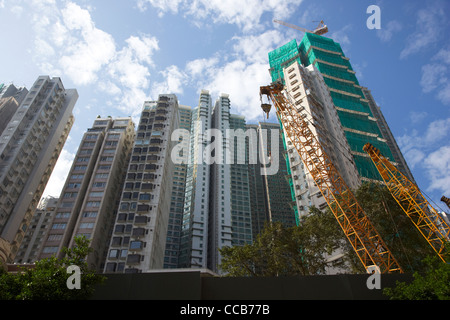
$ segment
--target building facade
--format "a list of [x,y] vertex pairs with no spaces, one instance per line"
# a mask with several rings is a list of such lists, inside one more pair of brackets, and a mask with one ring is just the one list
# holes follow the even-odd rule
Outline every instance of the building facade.
[[47,236],[47,232],[51,227],[53,218],[55,217],[59,198],[49,197],[42,198],[34,214],[14,261],[16,263],[33,263],[38,260],[38,256]]
[[[296,109],[299,116],[307,122],[310,130],[320,142],[322,147],[348,186],[353,189],[360,185],[360,178],[342,127],[328,89],[322,76],[313,65],[304,67],[296,61],[283,69],[286,85],[286,91]],[[305,170],[302,160],[290,140],[286,139],[288,160],[290,167],[295,199],[300,216],[308,214],[310,206],[314,206],[322,210],[326,208],[327,204],[321,192],[314,182],[313,178],[309,172]]]
[[252,243],[252,236],[250,198],[250,187],[248,177],[248,163],[246,157],[247,147],[246,143],[239,143],[235,135],[237,130],[245,134],[246,125],[244,117],[230,114],[230,107],[231,103],[228,94],[221,94],[213,104],[211,96],[207,90],[202,90],[197,107],[193,109],[190,138],[189,159],[187,171],[185,201],[182,230],[179,267],[184,268],[206,268],[218,273],[221,262],[220,248]]
[[77,91],[73,89],[64,89],[61,79],[45,76],[39,76],[11,119],[0,137],[0,259],[9,261],[13,261],[54,167],[72,126],[74,119],[72,112],[78,97]]
[[385,156],[394,161],[393,157],[386,140],[383,136],[377,123],[377,119],[373,114],[369,106],[369,101],[365,96],[349,60],[345,55],[340,45],[329,38],[310,33],[306,33],[298,46],[295,39],[283,46],[269,53],[270,67],[270,73],[273,81],[281,81],[285,83],[286,75],[282,72],[287,66],[295,62],[305,67],[312,65],[319,71],[327,87],[345,135],[347,142],[350,147],[353,160],[357,168],[361,181],[383,181],[367,154],[363,151],[363,147],[366,143],[370,143],[380,150]]
[[183,144],[183,153],[171,156],[176,156],[173,177],[173,183],[170,207],[170,212],[165,251],[164,268],[178,268],[181,240],[181,232],[183,220],[183,211],[185,198],[187,171],[188,154],[189,146],[192,111],[192,107],[181,105],[179,107],[179,130],[185,130],[183,137],[179,137],[179,144]]
[[93,250],[86,260],[90,267],[100,271],[104,262],[112,226],[116,216],[118,203],[124,181],[124,177],[129,160],[135,136],[134,125],[131,118],[104,118],[98,117],[84,135],[61,193],[56,213],[48,230],[47,236],[39,254],[40,259],[47,258],[53,255],[63,257],[63,248],[73,247],[76,236],[84,236],[90,240],[90,246]]
[[161,94],[157,101],[145,101],[137,130],[137,134],[121,195],[117,217],[114,226],[104,269],[104,273],[129,273],[144,272],[154,269],[163,269],[164,261],[174,174],[174,164],[171,158],[171,151],[174,143],[171,139],[172,132],[177,128],[179,121],[178,102],[176,96],[171,94]]

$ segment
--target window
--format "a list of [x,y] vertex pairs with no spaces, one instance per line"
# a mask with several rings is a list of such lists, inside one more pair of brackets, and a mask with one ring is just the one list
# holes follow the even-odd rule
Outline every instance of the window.
[[88,201],[86,205],[86,207],[100,207],[100,201]]
[[130,244],[130,250],[138,250],[143,248],[143,242],[141,241],[131,241]]
[[52,229],[65,229],[66,227],[66,223],[56,223],[52,225]]
[[55,216],[55,218],[69,218],[70,216],[70,212],[58,212]]
[[95,218],[97,216],[97,212],[93,211],[86,211],[83,213],[83,217],[91,218]]
[[120,246],[122,242],[122,237],[113,237],[112,241],[112,245],[115,246]]
[[92,229],[94,227],[94,223],[81,223],[79,228],[82,229]]
[[94,182],[93,185],[94,188],[102,188],[106,186],[106,182]]
[[78,193],[76,192],[65,192],[63,196],[65,198],[73,198],[77,197]]
[[147,201],[150,200],[150,196],[152,195],[149,194],[140,194],[139,196],[139,200],[143,201]]
[[61,207],[66,208],[72,208],[74,204],[73,202],[63,202]]
[[105,192],[90,192],[89,195],[91,197],[103,197],[104,193]]
[[107,263],[106,266],[105,271],[108,272],[115,272],[116,270],[116,263]]
[[118,233],[123,233],[123,232],[125,228],[125,226],[123,225],[116,225],[115,228],[115,232]]
[[126,263],[127,262],[128,264],[139,263],[141,260],[141,255],[137,254],[130,254],[132,255],[128,255]]
[[132,234],[132,236],[136,237],[141,236],[143,236],[145,233],[145,228],[134,228]]
[[61,234],[52,234],[48,236],[47,241],[60,241],[62,239],[63,235]]
[[43,253],[56,253],[58,251],[58,247],[56,246],[47,246],[43,248]]
[[118,258],[119,254],[119,250],[115,249],[111,249],[109,254],[109,258],[116,259]]

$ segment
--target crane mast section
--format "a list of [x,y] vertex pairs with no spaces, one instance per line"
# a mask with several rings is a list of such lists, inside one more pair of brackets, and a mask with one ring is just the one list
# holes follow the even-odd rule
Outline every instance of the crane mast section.
[[441,259],[445,262],[445,242],[450,241],[450,228],[443,218],[428,202],[415,184],[413,183],[404,175],[385,157],[381,155],[380,151],[370,144],[366,144],[363,149],[369,155],[384,181],[385,184],[394,198],[406,214],[412,221],[417,228]]

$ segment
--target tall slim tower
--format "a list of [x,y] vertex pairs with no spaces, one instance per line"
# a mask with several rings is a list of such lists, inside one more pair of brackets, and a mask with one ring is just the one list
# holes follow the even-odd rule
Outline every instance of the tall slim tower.
[[[258,154],[261,153],[267,156],[278,154],[279,168],[275,174],[266,175],[263,169],[263,165],[259,159],[256,163],[249,163],[248,167],[250,187],[252,219],[252,228],[254,237],[261,232],[267,222],[280,222],[286,227],[290,227],[296,225],[297,209],[292,194],[293,192],[292,179],[289,179],[291,170],[288,159],[286,161],[286,155],[282,132],[279,124],[273,123],[260,122],[258,125],[247,125],[247,130],[254,130],[257,134],[257,142],[256,146]],[[271,141],[276,138],[279,141]]]
[[207,141],[205,134],[207,130],[211,129],[211,123],[212,101],[208,90],[202,90],[199,99],[199,103],[192,111],[189,153],[187,172],[185,198],[179,261],[179,266],[183,268],[207,268],[208,235],[209,215],[210,166],[203,161],[204,151]]
[[160,94],[157,101],[145,101],[142,111],[130,162],[128,168],[117,216],[114,226],[104,270],[105,273],[130,273],[143,272],[154,269],[163,269],[164,261],[174,173],[174,164],[171,157],[172,148],[174,143],[171,139],[172,132],[177,128],[179,121],[178,103],[176,95],[170,94]]
[[179,143],[184,144],[186,153],[176,155],[173,177],[173,183],[170,207],[170,212],[166,244],[164,263],[164,268],[178,268],[179,262],[179,257],[181,241],[181,232],[183,220],[183,211],[185,199],[185,195],[187,172],[188,155],[190,135],[192,111],[192,107],[181,105],[179,105],[179,130],[185,130]]
[[82,235],[89,239],[93,252],[88,256],[87,261],[91,268],[100,270],[105,259],[105,252],[117,211],[118,202],[124,181],[124,177],[130,156],[135,134],[134,125],[131,118],[102,118],[98,117],[84,135],[81,142],[61,194],[56,213],[48,230],[46,241],[42,246],[39,258],[47,258],[53,255],[63,257],[63,248],[73,246],[75,237]]
[[[251,146],[249,141],[240,141],[234,138],[227,143],[234,144],[233,153],[233,162],[229,165],[230,169],[231,209],[232,233],[232,246],[238,245],[241,246],[247,244],[251,244],[253,240],[252,220],[250,198],[250,187],[248,150]],[[245,117],[238,115],[230,114],[229,119],[229,126],[232,131],[237,132],[240,130],[243,132],[247,131]],[[240,155],[246,155],[244,161],[239,161]]]
[[[247,147],[245,143],[241,144],[234,140],[234,131],[238,129],[245,133],[245,119],[240,116],[230,114],[230,100],[228,94],[222,94],[218,97],[213,106],[211,96],[207,90],[202,90],[197,107],[193,109],[189,158],[186,182],[186,193],[183,220],[179,266],[183,268],[207,268],[215,272],[220,272],[219,268],[221,261],[220,249],[226,246],[241,245],[252,242],[251,217],[249,187],[247,163],[245,157]],[[233,153],[229,152],[231,144],[234,148]],[[236,162],[238,157],[242,163]]]
[[47,76],[40,76],[35,82],[27,95],[11,119],[0,137],[0,260],[13,261],[29,224],[72,126],[74,120],[72,112],[78,97],[77,91],[73,89],[65,90],[60,78],[51,78]]

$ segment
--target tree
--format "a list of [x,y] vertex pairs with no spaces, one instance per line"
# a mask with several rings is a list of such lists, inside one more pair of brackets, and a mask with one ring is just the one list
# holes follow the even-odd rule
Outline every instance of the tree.
[[386,186],[373,183],[364,183],[355,191],[355,195],[363,208],[366,214],[398,262],[405,272],[409,272],[420,271],[427,267],[424,263],[424,259],[435,254],[432,248],[420,233],[411,220],[406,214],[393,197]]
[[[89,269],[85,259],[92,249],[89,246],[89,240],[84,237],[77,237],[73,248],[64,248],[65,258],[59,259],[53,256],[36,262],[35,267],[30,269],[22,269],[22,271],[16,274],[12,274],[4,271],[0,274],[0,299],[15,300],[63,300],[86,299],[93,293],[95,286],[103,281],[104,277],[95,273],[95,271]],[[72,275],[67,273],[68,266],[79,266],[81,282],[80,289],[69,289],[67,285],[67,279]]]
[[315,208],[311,208],[311,214],[302,218],[299,225],[287,228],[278,222],[268,223],[252,244],[242,246],[226,247],[220,250],[222,257],[221,269],[229,276],[275,276],[324,274],[327,266],[331,266],[326,257],[344,240],[334,217],[328,212],[322,212]]
[[[367,273],[329,208],[322,212],[316,208],[312,207],[308,216],[302,218],[298,227],[284,228],[278,223],[268,224],[261,234],[257,235],[253,244],[240,247],[226,247],[221,250],[223,259],[221,269],[231,276],[267,276],[297,274],[322,274],[327,266],[337,266],[326,262],[325,257],[338,247],[345,256],[336,263],[345,266],[348,273]],[[385,186],[372,183],[364,183],[361,187],[354,191],[357,200],[385,243],[405,272],[423,271],[426,267],[423,261],[425,257],[435,255],[433,250],[395,200]]]
[[450,300],[450,264],[444,262],[435,256],[424,258],[424,263],[426,267],[424,272],[420,273],[416,271],[413,275],[414,280],[408,284],[404,282],[397,282],[395,288],[385,288],[382,293],[389,296],[391,300]]

